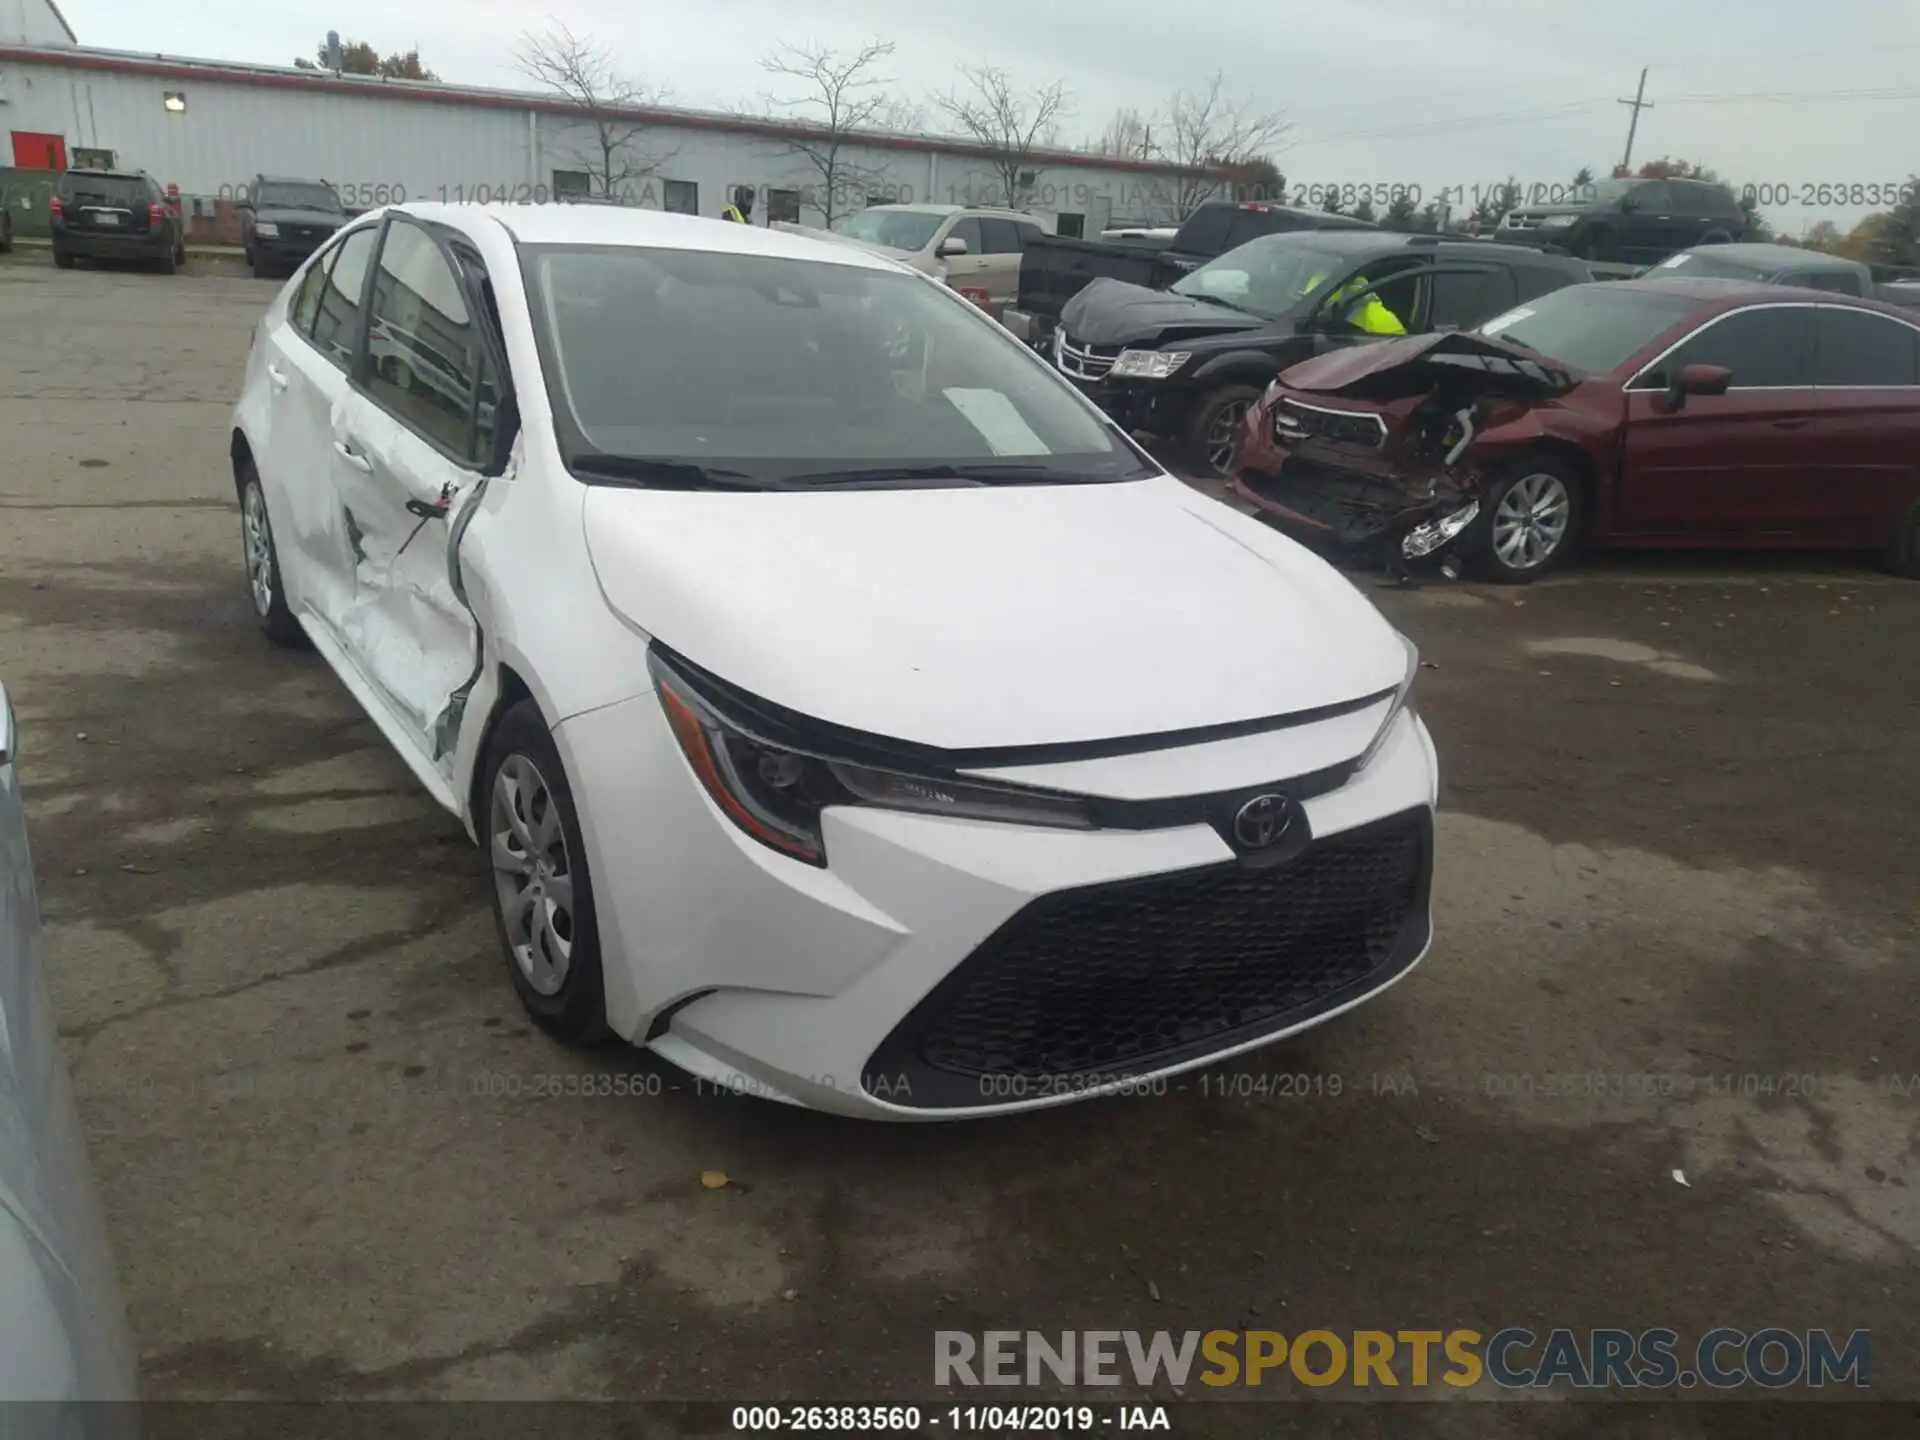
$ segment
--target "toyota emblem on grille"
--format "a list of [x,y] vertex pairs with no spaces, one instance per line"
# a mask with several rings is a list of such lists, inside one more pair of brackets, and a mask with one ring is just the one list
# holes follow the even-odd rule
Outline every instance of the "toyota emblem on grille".
[[1248,849],[1263,849],[1272,845],[1287,831],[1293,817],[1293,805],[1284,795],[1269,793],[1251,798],[1235,813],[1232,832],[1241,845]]

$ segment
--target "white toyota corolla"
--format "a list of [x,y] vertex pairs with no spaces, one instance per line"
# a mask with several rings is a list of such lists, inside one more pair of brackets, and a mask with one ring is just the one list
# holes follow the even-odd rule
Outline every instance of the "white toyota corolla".
[[536,1021],[569,1042],[616,1033],[716,1085],[866,1117],[936,1119],[1015,1110],[1116,1090],[1156,1092],[1176,1073],[1293,1033],[1365,1001],[1408,973],[1429,943],[1436,756],[1410,701],[1415,653],[1353,586],[1304,549],[1175,480],[1038,358],[949,289],[858,248],[680,215],[602,207],[406,205],[363,216],[296,273],[259,323],[230,440],[252,602],[270,639],[316,647],[423,783],[485,851],[511,983]]

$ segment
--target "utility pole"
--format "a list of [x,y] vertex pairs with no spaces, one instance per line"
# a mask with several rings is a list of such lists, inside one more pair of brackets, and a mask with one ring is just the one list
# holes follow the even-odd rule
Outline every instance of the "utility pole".
[[1648,71],[1644,67],[1640,76],[1636,97],[1630,101],[1623,98],[1617,102],[1632,107],[1632,115],[1622,165],[1623,170],[1630,171],[1631,158],[1640,110],[1654,108],[1653,103],[1644,101],[1644,94]]

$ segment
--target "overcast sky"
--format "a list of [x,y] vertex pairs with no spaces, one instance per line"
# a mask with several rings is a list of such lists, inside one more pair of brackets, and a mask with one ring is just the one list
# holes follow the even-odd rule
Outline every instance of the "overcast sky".
[[[712,0],[696,10],[677,0],[435,0],[262,4],[255,0],[199,0],[187,7],[146,0],[58,0],[83,45],[280,64],[313,52],[328,27],[387,52],[415,47],[445,81],[524,88],[511,59],[517,36],[557,15],[578,33],[609,43],[636,77],[667,86],[677,103],[716,108],[756,97],[770,84],[755,62],[776,38],[848,47],[878,36],[898,45],[887,72],[915,98],[950,85],[955,61],[990,60],[1031,85],[1063,78],[1075,99],[1064,139],[1095,136],[1118,106],[1160,107],[1172,91],[1224,69],[1230,90],[1284,112],[1295,125],[1276,160],[1291,181],[1471,187],[1515,177],[1523,184],[1564,182],[1583,164],[1604,175],[1623,155],[1631,97],[1642,65],[1651,67],[1634,162],[1666,154],[1711,165],[1728,181],[1785,187],[1798,202],[1803,185],[1901,183],[1920,165],[1920,0],[1306,0],[1052,0],[973,0],[905,5],[896,0],[812,0],[804,7],[765,0]],[[1855,206],[1769,206],[1775,225],[1796,232],[1824,217],[1847,227],[1864,212]],[[1891,90],[1895,98],[1834,98],[1821,92]]]

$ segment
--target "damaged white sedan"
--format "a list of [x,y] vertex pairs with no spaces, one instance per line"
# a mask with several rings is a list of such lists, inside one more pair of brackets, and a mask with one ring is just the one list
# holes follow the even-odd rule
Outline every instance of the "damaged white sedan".
[[684,216],[602,207],[399,206],[360,219],[297,273],[260,322],[230,440],[252,602],[269,637],[318,649],[431,793],[460,819],[484,853],[512,983],[534,1020],[569,1042],[621,1035],[717,1086],[854,1115],[925,1120],[1004,1112],[1104,1093],[1165,1090],[1169,1076],[1312,1026],[1375,995],[1410,971],[1429,945],[1436,757],[1410,700],[1414,651],[1349,583],[1298,546],[1174,480],[1042,362],[953,292],[861,249]]

